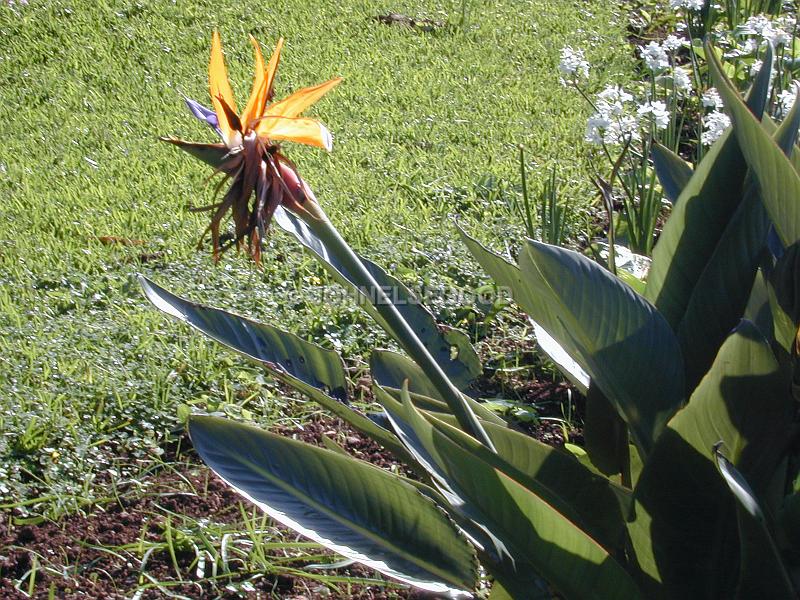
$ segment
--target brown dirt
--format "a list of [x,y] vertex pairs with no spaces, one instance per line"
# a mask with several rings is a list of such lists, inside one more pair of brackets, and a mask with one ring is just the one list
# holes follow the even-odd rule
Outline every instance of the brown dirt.
[[397,13],[390,13],[385,15],[379,15],[373,18],[380,23],[387,25],[403,26],[425,32],[431,32],[444,27],[445,23],[425,18],[417,18]]
[[[407,590],[358,585],[332,589],[312,580],[285,573],[267,573],[253,581],[254,588],[248,592],[226,590],[226,585],[252,579],[253,573],[235,574],[214,584],[210,579],[198,580],[193,576],[196,568],[194,552],[178,547],[175,557],[185,581],[178,580],[168,551],[155,551],[148,556],[143,569],[139,542],[164,542],[167,515],[173,512],[173,525],[183,516],[193,519],[211,519],[220,525],[241,522],[239,502],[246,502],[200,464],[192,451],[179,456],[170,456],[168,461],[175,469],[164,469],[149,480],[145,490],[122,495],[114,505],[95,508],[86,515],[69,515],[59,520],[15,526],[12,514],[0,514],[0,600],[31,597],[15,588],[15,583],[23,579],[22,589],[27,591],[32,567],[36,567],[34,598],[129,598],[139,585],[149,583],[142,575],[142,570],[159,582],[166,582],[169,592],[191,598],[350,598],[373,599],[418,597]],[[321,446],[323,433],[338,442],[352,455],[385,467],[394,464],[390,456],[372,441],[364,438],[336,419],[317,419],[299,428],[278,428],[276,432]],[[355,565],[334,573],[356,577],[380,577],[370,570]],[[140,594],[139,599],[162,598],[167,594],[153,586]],[[275,528],[276,535],[285,540],[297,540],[296,534]],[[300,570],[304,563],[299,558],[290,566]],[[275,557],[285,560],[288,552],[276,551]],[[180,441],[185,449],[191,443],[185,439]]]

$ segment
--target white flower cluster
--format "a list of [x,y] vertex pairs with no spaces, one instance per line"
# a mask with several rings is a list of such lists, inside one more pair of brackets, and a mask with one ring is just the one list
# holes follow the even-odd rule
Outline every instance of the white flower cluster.
[[704,117],[703,122],[704,130],[701,135],[701,144],[708,146],[714,143],[724,132],[731,124],[729,117],[722,110],[724,106],[721,96],[715,88],[710,88],[702,94],[701,99],[702,106],[712,110],[709,114]]
[[661,101],[649,101],[637,108],[637,114],[641,117],[649,116],[654,124],[656,129],[663,130],[669,126],[670,120],[670,112],[668,111],[665,103]]
[[[655,131],[668,129],[673,120],[671,111],[680,107],[670,105],[677,99],[690,97],[694,92],[692,74],[686,66],[676,65],[678,51],[690,45],[681,33],[667,35],[660,44],[653,40],[637,50],[650,74],[658,94],[643,103],[637,102],[632,95],[618,86],[608,86],[598,95],[594,103],[595,113],[588,119],[585,139],[592,144],[616,145],[629,141],[639,140]],[[759,15],[750,18],[733,32],[718,40],[720,47],[726,48],[725,58],[753,57],[747,62],[751,78],[757,74],[763,63],[757,59],[766,41],[776,47],[792,45],[796,22],[792,14],[776,18]],[[705,113],[702,117],[701,143],[707,147],[717,141],[731,125],[730,119],[723,111],[723,101],[716,89],[711,88],[703,93],[700,101]],[[567,46],[561,50],[560,71],[571,84],[588,77],[589,67],[582,51]],[[800,82],[795,82],[788,91],[778,92],[775,116],[782,119],[791,110],[800,89]],[[671,8],[689,11],[699,11],[713,4],[708,0],[670,0]]]
[[669,58],[667,52],[658,42],[652,41],[645,46],[639,48],[640,53],[648,68],[654,73],[662,71],[670,66]]
[[609,145],[621,144],[629,139],[634,140],[639,139],[639,123],[636,113],[633,109],[633,96],[618,86],[609,86],[597,95],[596,108],[597,112],[588,119],[585,140],[596,145],[604,144]]
[[670,52],[675,52],[683,46],[685,42],[680,38],[674,35],[670,34],[664,40],[662,43],[662,47],[665,51]]
[[[674,111],[679,110],[694,93],[693,82],[698,84],[679,52],[688,47],[694,61],[696,55],[689,42],[685,38],[689,23],[679,22],[675,33],[666,36],[661,42],[651,41],[637,50],[647,72],[644,84],[651,84],[652,96],[648,95],[643,103],[618,86],[609,86],[599,94],[593,104],[595,111],[587,122],[585,140],[592,144],[613,145],[644,139],[648,136],[659,137],[655,132],[667,130],[674,124]],[[734,31],[721,32],[719,26],[714,29],[717,46],[725,51],[724,58],[737,60],[746,57],[737,66],[739,76],[743,69],[753,79],[762,67],[763,50],[767,43],[780,50],[776,52],[775,71],[772,78],[776,93],[773,116],[779,119],[785,118],[794,105],[800,91],[800,81],[793,82],[788,90],[782,91],[777,86],[784,80],[775,77],[786,67],[781,62],[795,43],[794,34],[798,29],[795,13],[791,12],[778,17],[759,15],[750,17]],[[731,119],[724,111],[723,99],[715,88],[704,91],[698,101],[702,104],[700,142],[704,147],[714,144],[731,127]],[[561,72],[572,77],[573,82],[588,75],[588,67],[582,54],[567,46],[562,52]],[[689,13],[711,8],[719,10],[719,0],[669,0],[670,7],[683,12],[684,22],[691,18]],[[796,63],[790,63],[791,68],[796,69]]]
[[662,83],[671,81],[676,92],[683,96],[692,94],[692,82],[689,74],[683,67],[673,66],[670,74],[669,69],[674,63],[675,52],[687,44],[686,40],[674,35],[668,35],[660,45],[653,40],[645,46],[639,48],[640,54],[648,69],[655,74],[659,75],[659,82]]
[[781,92],[778,96],[778,109],[781,118],[785,118],[786,116],[793,107],[795,103],[800,86],[800,82],[794,80],[789,88]]
[[[569,46],[565,46],[561,51],[560,61],[558,67],[561,73],[573,80],[582,78],[584,79],[588,77],[589,69],[590,64],[586,60],[583,50],[573,48]],[[562,78],[562,83],[565,83]]]
[[725,131],[731,124],[730,118],[725,113],[718,111],[713,111],[706,116],[704,120],[704,130],[701,136],[701,141],[703,145],[709,146],[719,139]]
[[710,88],[702,94],[701,101],[703,107],[707,108],[711,108],[715,110],[721,110],[724,106],[722,99],[718,92],[715,88]]
[[672,79],[675,91],[680,95],[690,95],[693,89],[690,74],[684,67],[674,67],[672,73]]
[[790,45],[792,41],[792,36],[790,32],[794,30],[795,26],[795,21],[793,17],[787,15],[774,20],[762,14],[762,15],[751,16],[745,23],[736,30],[737,35],[754,35],[762,39],[771,42],[774,47]]
[[700,11],[704,6],[706,0],[670,0],[670,7],[674,9],[683,9],[695,11]]

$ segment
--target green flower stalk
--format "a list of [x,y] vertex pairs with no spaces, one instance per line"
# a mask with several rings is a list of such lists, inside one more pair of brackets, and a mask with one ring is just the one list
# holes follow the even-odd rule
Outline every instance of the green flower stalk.
[[270,105],[273,83],[282,45],[280,40],[269,64],[265,68],[258,44],[251,38],[256,53],[256,74],[250,99],[243,113],[237,114],[225,67],[219,34],[214,31],[209,69],[209,80],[213,111],[190,99],[185,100],[193,115],[213,128],[223,141],[217,144],[195,144],[171,138],[164,139],[178,146],[225,174],[231,185],[221,201],[203,209],[214,212],[207,231],[211,231],[215,261],[225,248],[220,243],[220,222],[227,212],[231,211],[235,227],[235,243],[240,246],[246,238],[251,256],[259,263],[262,242],[277,207],[282,206],[298,216],[322,240],[328,251],[344,264],[356,279],[356,283],[375,306],[406,352],[423,370],[465,430],[493,450],[492,443],[462,394],[450,380],[385,292],[328,218],[309,187],[300,177],[294,164],[285,157],[273,140],[283,139],[331,150],[331,135],[319,121],[296,116],[342,81],[337,78],[320,85],[299,91],[280,102]]

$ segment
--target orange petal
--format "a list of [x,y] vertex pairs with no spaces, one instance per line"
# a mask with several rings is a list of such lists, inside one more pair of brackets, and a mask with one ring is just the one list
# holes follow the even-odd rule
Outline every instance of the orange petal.
[[280,38],[277,43],[276,47],[266,68],[264,75],[266,82],[266,92],[265,101],[270,101],[274,93],[273,87],[276,74],[280,61],[281,53],[284,42],[283,38]]
[[329,151],[332,149],[332,138],[330,133],[324,125],[316,120],[308,118],[292,118],[277,116],[265,116],[256,126],[256,132],[270,139],[290,141],[323,148]]
[[215,30],[212,36],[212,43],[209,67],[209,86],[212,103],[218,118],[220,128],[228,145],[234,138],[234,133],[223,106],[217,97],[221,96],[232,111],[236,112],[236,106],[226,69],[219,32]]
[[238,142],[234,145],[239,145],[240,141],[240,137],[238,137],[236,132],[242,133],[242,125],[238,116],[232,108],[227,103],[222,96],[217,96],[217,99],[227,119],[227,123],[232,131],[234,132],[233,136]]
[[241,116],[241,121],[245,129],[251,121],[261,117],[266,100],[266,94],[267,90],[265,76],[265,70],[263,57],[257,40],[251,34],[250,39],[254,49],[255,59],[255,71],[253,85],[250,97],[248,103]]
[[325,83],[299,90],[283,100],[268,107],[264,114],[293,118],[298,116],[306,109],[315,103],[342,81],[342,78],[334,78]]

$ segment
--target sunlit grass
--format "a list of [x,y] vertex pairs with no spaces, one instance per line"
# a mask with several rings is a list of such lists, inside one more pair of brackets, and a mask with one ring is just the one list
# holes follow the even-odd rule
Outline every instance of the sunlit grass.
[[[269,48],[280,35],[287,39],[276,96],[336,75],[346,81],[312,110],[335,133],[334,153],[286,147],[332,217],[355,247],[409,281],[432,280],[470,287],[484,280],[457,243],[449,218],[456,213],[482,238],[500,230],[508,240],[519,233],[509,198],[495,192],[518,184],[518,144],[539,167],[528,171],[530,187],[541,185],[554,164],[578,220],[593,200],[580,150],[585,116],[579,103],[559,85],[556,67],[562,44],[586,46],[598,86],[628,79],[632,63],[624,44],[624,15],[602,0],[471,2],[466,25],[425,32],[377,23],[375,15],[396,12],[452,23],[459,21],[462,2],[273,1],[267,2],[77,2],[32,0],[29,6],[0,7],[0,195],[0,501],[23,517],[29,512],[73,510],[106,492],[94,488],[95,475],[157,458],[161,440],[177,425],[177,404],[238,412],[244,403],[251,417],[266,423],[288,415],[280,392],[257,369],[167,321],[146,305],[133,278],[137,271],[188,295],[285,326],[359,358],[384,339],[371,333],[365,317],[348,304],[316,304],[313,289],[323,274],[286,236],[276,234],[265,254],[266,269],[257,272],[244,258],[230,254],[215,268],[207,245],[199,254],[194,247],[207,219],[186,211],[188,203],[207,204],[213,186],[203,186],[208,170],[177,150],[156,141],[158,134],[211,141],[210,132],[197,124],[183,107],[178,90],[207,103],[206,62],[211,28],[222,30],[233,87],[242,102],[251,76],[248,32]],[[134,241],[134,245],[99,243],[102,235]],[[18,503],[45,496],[43,506]],[[301,404],[292,404],[292,417],[302,417]]]

